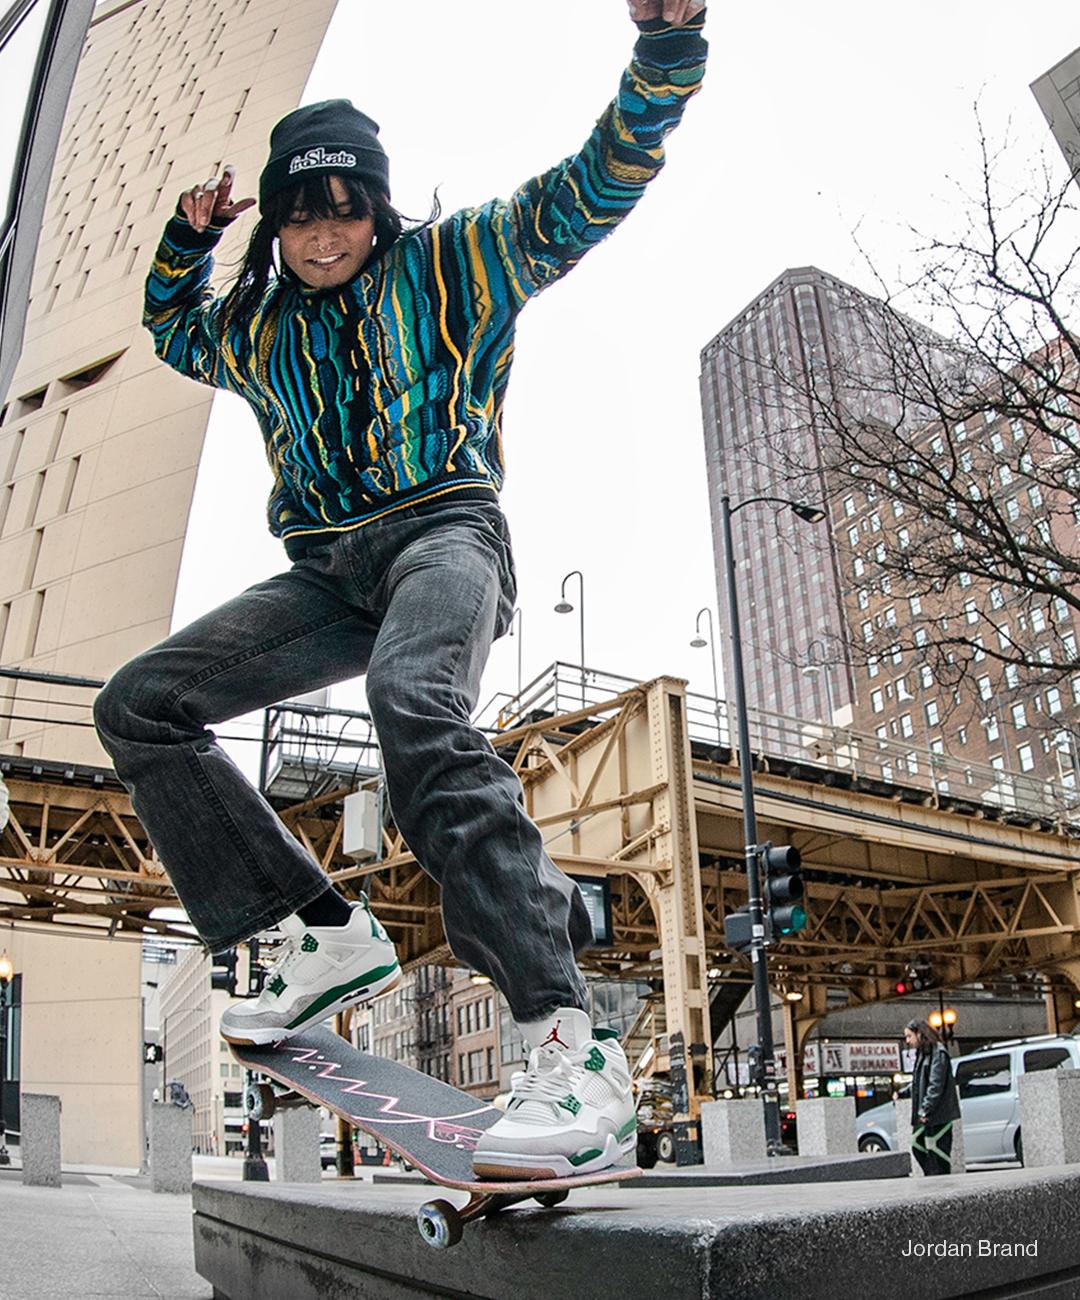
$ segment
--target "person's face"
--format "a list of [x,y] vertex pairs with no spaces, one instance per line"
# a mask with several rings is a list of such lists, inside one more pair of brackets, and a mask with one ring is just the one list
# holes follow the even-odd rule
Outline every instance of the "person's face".
[[916,1047],[918,1044],[918,1036],[916,1032],[909,1028],[904,1028],[904,1039],[908,1047]]
[[313,288],[332,288],[342,285],[356,275],[371,255],[374,244],[375,227],[373,217],[352,217],[347,191],[339,176],[330,176],[329,183],[339,216],[327,218],[314,217],[300,211],[293,212],[278,233],[282,258],[291,271],[306,285]]

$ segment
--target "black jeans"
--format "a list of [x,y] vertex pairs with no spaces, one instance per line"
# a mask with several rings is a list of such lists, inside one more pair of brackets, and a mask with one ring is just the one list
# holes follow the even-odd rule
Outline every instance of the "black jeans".
[[99,734],[195,928],[213,951],[228,947],[291,914],[328,887],[326,876],[218,745],[208,726],[366,672],[366,694],[381,746],[389,798],[397,826],[423,868],[441,884],[445,936],[458,959],[494,979],[519,1022],[539,1019],[559,1006],[585,1006],[586,990],[573,954],[591,940],[591,926],[578,890],[552,863],[524,806],[520,781],[470,721],[492,640],[508,629],[516,593],[509,537],[501,511],[494,504],[472,503],[436,509],[411,508],[342,536],[195,622],[121,668],[98,696],[94,711]]

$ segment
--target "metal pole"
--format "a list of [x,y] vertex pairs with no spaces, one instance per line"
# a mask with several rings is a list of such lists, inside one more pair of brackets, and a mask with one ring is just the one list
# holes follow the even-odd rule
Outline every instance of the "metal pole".
[[8,995],[9,981],[0,980],[0,1166],[10,1166],[10,1157],[6,1147],[6,1122],[4,1105],[7,1075],[7,1049]]
[[768,1154],[782,1154],[786,1149],[782,1143],[765,940],[765,934],[748,718],[745,689],[731,522],[730,496],[721,496],[720,511],[725,553],[725,573],[738,734],[738,747],[743,809],[744,845],[751,930],[750,952],[755,1003],[766,1138]]

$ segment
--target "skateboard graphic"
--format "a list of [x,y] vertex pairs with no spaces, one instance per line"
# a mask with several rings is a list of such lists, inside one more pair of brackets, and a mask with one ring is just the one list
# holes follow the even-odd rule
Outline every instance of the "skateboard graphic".
[[573,1187],[619,1181],[642,1174],[638,1167],[620,1166],[597,1173],[542,1180],[478,1180],[472,1170],[472,1153],[482,1135],[504,1112],[435,1078],[398,1063],[358,1051],[328,1028],[318,1027],[275,1045],[228,1044],[237,1062],[280,1085],[258,1084],[255,1109],[266,1119],[277,1108],[311,1103],[325,1106],[414,1165],[430,1182],[472,1194],[460,1209],[442,1198],[422,1205],[416,1218],[423,1241],[435,1248],[449,1248],[461,1239],[464,1223],[534,1198],[547,1208],[564,1202]]

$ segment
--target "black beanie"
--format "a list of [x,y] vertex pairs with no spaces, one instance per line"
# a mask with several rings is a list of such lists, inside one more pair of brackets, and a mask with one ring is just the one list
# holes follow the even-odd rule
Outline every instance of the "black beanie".
[[378,125],[346,99],[336,99],[301,107],[288,114],[276,124],[270,135],[270,157],[260,176],[259,189],[259,207],[262,212],[272,194],[301,183],[311,173],[354,175],[389,198],[389,160],[378,139]]

